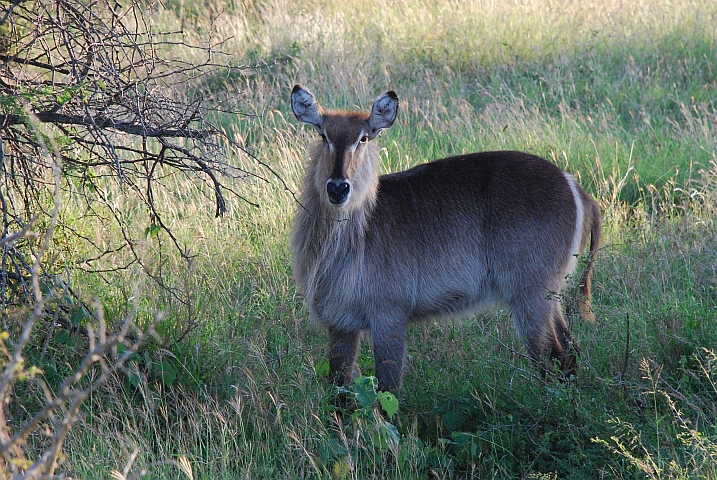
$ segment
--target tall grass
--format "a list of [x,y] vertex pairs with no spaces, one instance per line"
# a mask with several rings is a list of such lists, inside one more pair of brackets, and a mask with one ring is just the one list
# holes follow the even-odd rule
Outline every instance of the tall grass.
[[[211,198],[188,188],[183,178],[165,178],[164,208],[180,243],[196,255],[187,263],[160,238],[150,238],[141,246],[151,271],[164,276],[171,293],[135,272],[120,271],[105,278],[73,271],[83,296],[100,296],[108,318],[120,317],[132,300],[134,283],[143,283],[140,306],[144,313],[166,312],[156,341],[137,357],[135,374],[120,375],[86,404],[85,418],[66,442],[64,472],[81,478],[108,477],[111,471],[148,472],[151,478],[177,478],[186,475],[162,462],[186,455],[197,478],[715,478],[715,346],[717,342],[717,50],[717,4],[710,1],[606,1],[529,0],[520,2],[456,1],[344,2],[271,0],[218,3],[168,2],[153,21],[200,41],[208,35],[228,39],[221,48],[235,52],[235,63],[254,66],[249,76],[236,76],[232,70],[196,87],[198,93],[237,94],[245,114],[223,127],[281,178],[244,156],[235,161],[256,174],[231,186],[257,206],[235,199],[224,219],[212,219]],[[293,122],[286,100],[293,83],[305,83],[327,107],[367,108],[382,91],[395,89],[401,99],[398,123],[381,137],[383,168],[389,172],[442,156],[477,150],[518,149],[540,154],[572,172],[600,202],[605,218],[605,237],[595,275],[596,326],[571,321],[583,351],[580,374],[574,385],[542,384],[503,311],[449,324],[428,323],[411,328],[405,390],[398,419],[400,442],[380,442],[372,432],[382,426],[380,416],[356,421],[336,416],[333,391],[326,378],[324,332],[310,323],[292,282],[287,237],[310,133]],[[115,186],[108,183],[129,226],[142,233],[148,217]],[[114,233],[100,220],[74,219],[69,208],[64,219],[86,235],[111,240]],[[70,266],[84,254],[71,244],[57,249]],[[73,353],[57,345],[53,353],[58,364],[73,362]],[[371,373],[370,348],[365,344],[359,361],[364,371]],[[177,375],[170,381],[155,365],[170,365]],[[122,265],[122,252],[110,261]]]

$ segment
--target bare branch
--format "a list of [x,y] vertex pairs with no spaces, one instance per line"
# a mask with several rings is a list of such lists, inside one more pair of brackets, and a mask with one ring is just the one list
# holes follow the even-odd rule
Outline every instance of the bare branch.
[[[248,154],[260,169],[282,179],[218,127],[227,115],[235,115],[239,93],[226,78],[242,76],[249,67],[237,64],[222,49],[226,39],[211,39],[199,45],[187,41],[179,31],[156,31],[145,9],[157,6],[136,0],[121,4],[110,0],[11,0],[0,3],[0,156],[0,318],[3,327],[0,333],[0,477],[49,478],[54,475],[65,439],[78,418],[82,401],[128,365],[128,360],[151,338],[162,315],[158,313],[141,332],[133,324],[138,312],[137,304],[123,317],[106,320],[98,301],[94,312],[76,296],[70,282],[71,268],[108,273],[131,268],[150,279],[181,304],[188,304],[162,276],[163,261],[143,258],[144,235],[128,227],[130,215],[109,195],[107,186],[127,192],[145,211],[147,224],[164,232],[157,240],[159,254],[167,243],[189,261],[193,254],[180,244],[155,197],[165,187],[167,178],[179,173],[193,182],[214,204],[214,216],[224,215],[229,199],[243,201],[236,183],[249,175],[264,179],[235,165],[231,154]],[[85,345],[72,373],[54,385],[29,364],[31,348],[38,348],[41,363],[61,328],[81,337]],[[111,240],[96,240],[61,216],[61,203],[71,197],[80,214],[120,232]],[[58,231],[89,247],[86,259],[55,263],[49,253],[53,237]],[[40,405],[26,408],[12,395],[17,389],[32,388]],[[51,429],[51,439],[38,447],[32,443],[39,429]],[[72,309],[90,312],[76,325],[70,320]]]
[[[204,139],[217,133],[210,130],[199,130],[187,128],[180,129],[171,127],[161,128],[154,128],[143,125],[121,122],[114,118],[100,117],[89,118],[51,112],[39,112],[34,114],[38,121],[45,123],[82,126],[103,129],[110,129],[129,134],[144,137],[174,137]],[[19,115],[0,115],[0,125],[8,126],[27,123],[27,119]]]
[[[210,185],[215,205],[214,214],[221,217],[226,211],[225,190],[241,201],[233,188],[226,189],[222,176],[236,180],[225,154],[244,151],[228,148],[230,140],[213,122],[226,114],[236,115],[225,99],[238,95],[228,82],[221,81],[223,91],[217,91],[215,85],[222,77],[242,75],[250,67],[233,64],[231,57],[220,50],[226,39],[211,40],[202,45],[186,42],[180,31],[157,31],[146,19],[146,5],[134,0],[122,7],[109,0],[99,0],[87,3],[76,0],[27,0],[0,4],[0,15],[8,29],[7,46],[0,45],[0,128],[8,154],[0,172],[4,185],[13,195],[13,205],[2,206],[10,222],[21,219],[21,212],[35,212],[42,209],[39,190],[45,186],[44,174],[50,166],[39,161],[40,143],[29,127],[29,118],[55,127],[54,134],[62,137],[59,153],[64,177],[79,179],[89,206],[103,200],[92,193],[97,189],[94,180],[113,174],[123,186],[130,188],[146,206],[149,217],[161,216],[145,188],[135,188],[136,183],[154,180],[143,173],[149,165],[189,173],[198,183]],[[171,54],[179,48],[192,52],[193,61],[187,61]],[[181,251],[165,224],[163,229]],[[212,104],[219,97],[226,101]]]

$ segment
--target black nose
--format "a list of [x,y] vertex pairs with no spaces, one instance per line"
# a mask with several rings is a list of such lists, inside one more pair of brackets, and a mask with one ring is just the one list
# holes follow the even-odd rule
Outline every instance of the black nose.
[[327,192],[329,201],[333,204],[341,204],[345,202],[348,197],[350,189],[350,185],[347,181],[343,180],[329,180],[327,183]]

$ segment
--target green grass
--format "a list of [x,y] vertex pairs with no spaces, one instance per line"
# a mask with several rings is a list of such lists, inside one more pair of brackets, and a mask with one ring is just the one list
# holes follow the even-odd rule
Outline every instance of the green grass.
[[[711,1],[601,2],[475,2],[406,0],[387,7],[381,2],[277,1],[173,4],[155,20],[169,29],[182,25],[190,38],[209,28],[205,11],[225,11],[213,25],[219,36],[233,36],[224,48],[236,53],[236,63],[267,64],[246,77],[226,76],[196,87],[240,91],[243,110],[258,117],[238,117],[223,127],[281,175],[289,189],[247,157],[234,161],[268,180],[249,178],[232,186],[259,207],[233,199],[225,218],[212,219],[211,194],[189,191],[182,177],[164,179],[169,188],[160,202],[180,242],[197,255],[187,264],[161,235],[138,244],[150,271],[162,275],[175,292],[170,295],[137,269],[101,276],[84,274],[72,266],[86,253],[70,240],[57,240],[57,254],[71,269],[78,292],[85,298],[99,297],[109,320],[122,318],[138,296],[141,321],[164,311],[158,337],[137,359],[138,378],[123,374],[92,396],[66,444],[62,472],[81,478],[108,477],[137,452],[131,472],[147,469],[149,478],[185,478],[178,468],[165,462],[187,456],[197,478],[717,478],[716,371],[713,354],[717,339],[717,44],[717,4]],[[380,418],[341,421],[334,415],[334,391],[325,377],[326,339],[321,329],[311,324],[291,279],[288,234],[310,132],[296,124],[287,103],[292,84],[305,83],[326,107],[367,108],[380,93],[393,88],[401,98],[398,123],[380,137],[384,170],[395,171],[433,158],[477,150],[518,149],[542,155],[572,172],[599,201],[605,217],[605,236],[594,278],[595,326],[570,318],[583,352],[580,374],[574,385],[542,384],[504,311],[450,323],[416,325],[410,330],[405,389],[396,423],[401,434],[399,444],[383,445],[375,440],[383,427]],[[76,230],[114,244],[121,238],[98,218],[81,218],[68,202],[65,218]],[[146,212],[115,190],[129,226],[139,239],[149,222]],[[61,374],[76,359],[72,349],[53,344],[51,355]],[[370,347],[364,344],[360,362],[364,371],[371,373]],[[162,374],[163,361],[177,374],[171,383]],[[123,264],[122,251],[104,265]]]

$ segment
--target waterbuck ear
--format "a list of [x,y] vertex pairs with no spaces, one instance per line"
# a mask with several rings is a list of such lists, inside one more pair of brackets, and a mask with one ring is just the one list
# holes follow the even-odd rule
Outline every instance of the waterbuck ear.
[[371,133],[374,137],[383,129],[389,128],[393,123],[397,116],[398,102],[397,94],[393,91],[389,91],[374,102],[368,122],[372,131]]
[[294,85],[291,95],[291,105],[294,114],[299,121],[313,125],[319,130],[323,130],[323,117],[322,110],[312,93],[300,85]]

